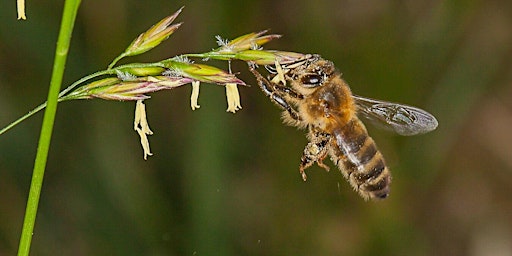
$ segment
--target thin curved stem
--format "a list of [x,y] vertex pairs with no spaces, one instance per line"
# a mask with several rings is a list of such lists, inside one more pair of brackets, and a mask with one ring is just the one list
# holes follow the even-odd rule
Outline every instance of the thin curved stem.
[[122,54],[115,58],[108,67],[107,70],[111,70],[119,60],[127,56],[125,55],[127,54],[123,53]]
[[45,108],[47,104],[45,101],[44,103],[43,103],[32,110],[28,112],[28,113],[11,123],[7,126],[0,130],[0,135],[1,135],[9,130],[18,124],[27,119],[33,115],[37,113],[41,110]]

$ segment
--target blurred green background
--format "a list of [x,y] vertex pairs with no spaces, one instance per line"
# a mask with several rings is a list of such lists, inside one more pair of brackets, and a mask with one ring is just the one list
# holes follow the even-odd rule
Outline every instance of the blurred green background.
[[[402,137],[367,126],[385,157],[394,177],[390,198],[377,202],[365,202],[349,186],[338,171],[327,172],[316,166],[308,169],[308,181],[303,183],[298,171],[299,160],[306,142],[305,132],[281,124],[280,111],[254,86],[240,89],[243,109],[236,114],[226,113],[225,90],[220,86],[203,84],[199,101],[201,108],[193,112],[189,106],[190,86],[158,93],[146,102],[150,126],[155,133],[149,138],[154,155],[144,162],[138,136],[133,130],[133,103],[97,100],[66,102],[59,106],[32,245],[32,255],[512,255],[512,68],[512,2],[508,0],[398,1],[362,0],[328,1],[183,1],[89,0],[82,3],[78,16],[64,80],[64,86],[92,72],[103,69],[142,31],[185,4],[185,10],[176,20],[186,22],[163,45],[141,56],[123,61],[156,61],[183,53],[204,52],[216,47],[214,35],[230,38],[269,28],[272,33],[284,34],[283,38],[268,44],[266,48],[319,54],[335,63],[356,94],[419,106],[434,114],[441,123],[435,132],[417,137]],[[5,126],[46,99],[63,1],[27,1],[27,21],[16,21],[15,1],[1,1],[0,9],[0,126]],[[0,255],[13,255],[17,250],[42,116],[38,114],[0,137]],[[233,68],[245,82],[255,85],[255,81],[243,63],[234,63]],[[225,69],[225,62],[208,62]]]

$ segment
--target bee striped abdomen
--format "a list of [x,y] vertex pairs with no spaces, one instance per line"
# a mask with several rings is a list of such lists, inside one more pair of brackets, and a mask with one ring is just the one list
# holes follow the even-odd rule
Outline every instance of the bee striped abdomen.
[[332,132],[335,139],[331,142],[337,144],[331,148],[330,154],[332,159],[353,187],[360,195],[366,199],[371,198],[383,198],[387,197],[391,180],[391,176],[382,155],[378,150],[374,141],[368,134],[362,122],[356,118],[352,118],[346,125],[337,129]]

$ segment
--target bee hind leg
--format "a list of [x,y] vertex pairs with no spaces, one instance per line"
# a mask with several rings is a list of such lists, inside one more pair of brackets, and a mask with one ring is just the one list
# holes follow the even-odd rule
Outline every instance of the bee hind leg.
[[299,170],[301,174],[304,181],[306,181],[307,177],[305,170],[306,169],[316,162],[318,166],[323,168],[327,171],[331,170],[328,166],[323,163],[323,161],[326,157],[328,152],[327,148],[330,138],[327,134],[314,134],[310,141],[306,146],[302,155]]

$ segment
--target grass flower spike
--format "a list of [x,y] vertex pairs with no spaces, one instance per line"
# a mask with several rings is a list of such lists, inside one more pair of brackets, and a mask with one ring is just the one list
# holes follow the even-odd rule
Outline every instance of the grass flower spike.
[[268,30],[264,30],[256,33],[255,32],[244,35],[229,41],[221,39],[220,36],[217,36],[217,42],[220,47],[213,52],[224,53],[234,53],[246,50],[258,48],[260,46],[274,39],[280,38],[281,35],[274,34],[268,35],[264,35]]
[[274,34],[268,35],[264,35],[267,31],[256,32],[258,33],[253,32],[236,38],[230,41],[223,39],[219,36],[216,37],[217,43],[220,47],[209,52],[197,54],[187,54],[184,56],[191,57],[196,57],[206,59],[229,60],[238,59],[235,54],[252,49],[254,50],[257,49],[264,44],[274,39],[281,37],[280,35]]
[[165,67],[169,69],[171,75],[188,77],[197,81],[192,83],[191,106],[192,110],[199,108],[198,101],[200,81],[201,82],[221,84],[226,86],[226,94],[228,103],[228,107],[227,111],[234,113],[241,108],[239,95],[237,85],[245,85],[245,83],[234,75],[218,68],[202,64],[197,64],[185,61],[171,59],[163,62]]
[[150,50],[159,45],[160,43],[169,38],[170,35],[179,28],[182,23],[172,24],[176,17],[180,14],[184,7],[182,7],[177,11],[173,14],[163,19],[154,25],[148,30],[137,37],[126,49],[123,53],[119,56],[109,65],[109,69],[113,67],[120,59],[129,56],[133,56],[141,54]]
[[190,78],[201,82],[219,84],[235,83],[236,84],[245,85],[245,83],[234,75],[227,72],[221,69],[208,65],[191,63],[187,62],[177,61],[173,59],[169,59],[161,62],[164,67],[169,69],[169,72],[163,74],[169,74],[173,76],[181,76]]
[[[220,47],[205,53],[195,53],[185,54],[153,63],[132,63],[115,67],[116,63],[122,58],[142,54],[156,47],[178,29],[182,23],[172,24],[184,7],[160,21],[141,34],[129,44],[125,51],[113,60],[106,70],[99,71],[84,77],[69,86],[59,94],[59,101],[82,99],[97,99],[127,101],[136,101],[134,127],[139,136],[144,152],[144,159],[152,155],[147,136],[153,134],[149,127],[146,117],[146,110],[143,100],[150,99],[150,94],[158,91],[176,88],[187,84],[191,84],[190,106],[193,111],[201,107],[198,103],[201,82],[225,86],[227,103],[226,111],[234,113],[242,108],[238,89],[238,85],[246,85],[246,83],[238,78],[231,72],[230,63],[234,60],[244,61],[251,65],[265,65],[274,66],[277,73],[276,78],[281,78],[279,83],[286,84],[282,76],[288,71],[287,67],[297,61],[306,58],[304,54],[291,52],[268,50],[263,50],[261,46],[274,39],[280,38],[280,35],[272,34],[266,35],[267,30],[245,34],[232,40],[226,40],[217,35],[217,43]],[[201,58],[204,62],[211,59],[228,61],[229,71],[208,65],[195,63],[188,58]],[[47,106],[45,102],[27,114],[0,131],[0,135],[20,122],[33,115]]]
[[163,19],[159,22],[154,25],[148,30],[137,37],[128,47],[125,51],[125,56],[131,56],[138,55],[145,52],[150,50],[157,46],[163,41],[167,39],[182,23],[171,25],[174,20],[181,12],[183,7],[177,11],[173,14]]
[[130,80],[124,80],[117,78],[107,78],[90,83],[79,88],[67,95],[61,98],[61,100],[82,99],[87,99],[98,98],[108,100],[130,101],[134,101],[147,99],[151,96],[146,95],[146,94],[166,89],[172,89],[192,82],[193,80],[189,78],[161,76],[148,76],[146,77],[136,77]]
[[279,51],[265,50],[246,50],[237,53],[233,56],[235,60],[236,59],[260,65],[273,65],[277,62],[283,64],[294,62],[303,58],[306,56],[305,54],[292,52]]

